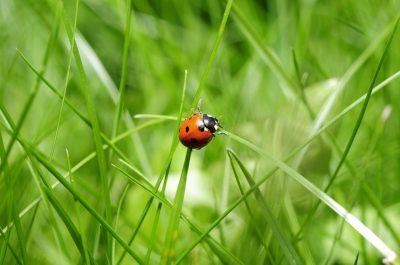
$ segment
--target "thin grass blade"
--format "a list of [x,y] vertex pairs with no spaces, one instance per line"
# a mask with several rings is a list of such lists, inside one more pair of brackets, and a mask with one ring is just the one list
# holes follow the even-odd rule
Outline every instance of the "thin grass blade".
[[224,12],[219,28],[218,33],[216,38],[209,58],[205,69],[203,73],[197,88],[195,94],[191,106],[194,110],[197,105],[204,87],[208,74],[211,68],[213,63],[220,43],[225,29],[226,23],[230,14],[231,8],[232,8],[233,0],[228,0],[226,5],[225,8]]
[[269,159],[272,163],[283,171],[305,188],[308,190],[340,216],[379,251],[385,257],[384,261],[394,260],[398,255],[374,233],[368,228],[358,219],[333,199],[309,181],[303,176],[283,162],[266,153],[265,151],[248,141],[231,133],[225,132],[234,140],[239,142],[245,145],[257,153]]
[[165,242],[164,250],[161,262],[161,264],[170,264],[173,258],[174,254],[174,247],[175,241],[178,236],[179,223],[183,205],[185,191],[186,185],[187,177],[192,149],[188,147],[180,179],[174,201],[172,212],[167,230]]
[[121,75],[119,89],[119,96],[117,104],[111,138],[113,138],[117,135],[125,100],[125,88],[127,71],[128,61],[129,48],[131,37],[130,33],[131,26],[132,4],[132,0],[127,0],[126,6],[125,23],[124,41],[122,62]]
[[32,172],[39,177],[41,181],[40,186],[46,197],[46,199],[53,207],[63,222],[65,226],[69,232],[76,246],[82,257],[84,257],[85,253],[83,250],[83,245],[80,234],[78,230],[70,218],[68,214],[64,209],[61,204],[56,197],[43,175],[38,170],[36,162],[33,160],[31,160],[32,164]]
[[[18,136],[16,137],[26,151],[35,158],[59,181],[90,214],[106,229],[135,260],[141,264],[143,263],[138,254],[136,254],[114,230],[108,222],[98,213],[95,210],[83,197],[79,192],[75,190],[65,178],[54,166],[45,156],[39,153],[36,149],[31,147],[22,137]],[[9,122],[9,123],[13,124],[13,122],[9,116],[6,116]],[[8,114],[5,112],[2,108],[3,114]]]
[[[155,190],[158,190],[164,178],[165,182],[168,176],[169,167],[178,144],[178,138],[173,136],[169,154],[162,169],[155,185]],[[138,224],[133,232],[131,236],[128,244],[131,244],[136,236],[147,215],[150,208],[153,202],[154,197],[151,197],[147,202],[144,209],[142,214],[139,218]],[[183,105],[187,86],[187,77],[188,73],[185,69],[183,86],[179,111],[179,116],[175,128],[175,132],[179,131],[180,122],[179,122],[182,118]],[[117,264],[118,265],[122,262],[127,252],[123,252],[118,261]]]
[[[270,226],[273,233],[278,242],[282,249],[283,253],[284,253],[289,264],[302,264],[301,260],[290,241],[285,234],[280,226],[278,221],[274,216],[271,210],[265,201],[259,189],[257,187],[254,192],[258,204],[262,211],[263,216],[266,222]],[[234,159],[239,166],[242,172],[250,186],[254,186],[255,182],[252,176],[238,157],[232,150],[227,150],[229,155],[230,159]]]
[[[97,162],[99,170],[101,187],[101,194],[102,200],[104,204],[105,210],[105,218],[106,222],[110,224],[112,220],[111,211],[112,211],[109,190],[107,175],[107,166],[105,155],[102,146],[101,134],[100,129],[99,122],[97,117],[95,105],[90,90],[88,81],[81,58],[80,53],[76,45],[72,45],[74,57],[80,77],[81,87],[85,100],[90,121],[92,125],[92,131],[96,152]],[[68,35],[71,40],[75,40],[74,34],[65,16],[63,18],[65,27]],[[105,233],[107,252],[108,257],[111,257],[111,253],[112,249],[111,241],[107,233]],[[76,0],[75,5],[75,16],[77,16],[79,5],[79,0]]]

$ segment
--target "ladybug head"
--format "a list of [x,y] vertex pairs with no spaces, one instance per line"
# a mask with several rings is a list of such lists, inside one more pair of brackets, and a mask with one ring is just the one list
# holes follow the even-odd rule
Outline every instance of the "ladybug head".
[[221,126],[217,118],[216,118],[212,116],[207,114],[203,114],[203,121],[205,126],[210,132],[215,133]]

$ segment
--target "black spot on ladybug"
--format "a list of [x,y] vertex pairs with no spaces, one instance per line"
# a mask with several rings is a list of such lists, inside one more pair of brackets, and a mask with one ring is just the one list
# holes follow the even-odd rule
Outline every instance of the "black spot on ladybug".
[[198,126],[198,129],[202,132],[204,132],[205,128],[204,123],[200,123]]
[[187,125],[185,129],[186,133],[189,132],[189,127]]
[[191,138],[191,142],[194,143],[198,143],[198,140],[195,138]]

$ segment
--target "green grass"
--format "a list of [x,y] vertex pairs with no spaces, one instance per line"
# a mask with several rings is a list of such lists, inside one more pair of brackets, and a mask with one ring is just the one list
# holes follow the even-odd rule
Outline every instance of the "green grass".
[[[113,1],[5,0],[0,4],[0,264],[377,264],[389,261],[399,263],[400,242],[398,221],[400,217],[400,79],[400,36],[397,27],[400,5],[397,1],[272,1]],[[203,112],[217,116],[223,126],[222,132],[206,148],[191,151],[180,144],[177,135],[181,120],[195,109],[200,99]]]

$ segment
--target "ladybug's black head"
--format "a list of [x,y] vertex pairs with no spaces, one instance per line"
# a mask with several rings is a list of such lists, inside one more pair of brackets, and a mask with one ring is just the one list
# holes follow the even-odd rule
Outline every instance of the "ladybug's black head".
[[217,131],[220,127],[219,120],[207,114],[203,114],[203,120],[205,127],[213,133]]

